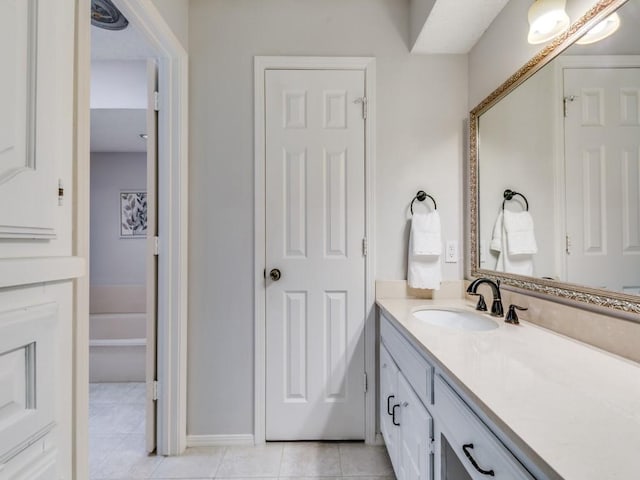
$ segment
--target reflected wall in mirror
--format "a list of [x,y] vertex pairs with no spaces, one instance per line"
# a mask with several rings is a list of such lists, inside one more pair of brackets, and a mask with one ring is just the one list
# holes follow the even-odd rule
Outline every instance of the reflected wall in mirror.
[[[640,0],[602,1],[574,25],[569,32],[519,71],[471,113],[471,172],[472,274],[496,276],[516,286],[624,310],[640,312],[640,139],[640,20]],[[572,44],[589,28],[617,8],[621,21],[619,29],[610,37],[589,45]],[[503,194],[508,188],[521,194],[505,201]],[[526,213],[525,196],[530,206]]]
[[35,98],[36,0],[0,0],[0,62],[3,66],[3,75],[0,75],[0,183],[27,169],[34,168],[34,140]]

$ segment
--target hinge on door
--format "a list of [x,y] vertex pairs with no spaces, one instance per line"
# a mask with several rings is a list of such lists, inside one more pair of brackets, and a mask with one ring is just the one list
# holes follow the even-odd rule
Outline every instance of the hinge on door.
[[429,439],[427,447],[428,449],[428,453],[433,454],[435,453],[435,443],[434,439]]
[[567,233],[565,236],[565,250],[568,255],[572,252],[570,252],[571,242],[570,237]]
[[58,206],[62,206],[63,204],[64,192],[64,188],[62,179],[59,179],[58,184]]
[[568,102],[573,102],[578,97],[575,95],[568,95],[570,96],[565,96],[563,99],[563,111],[564,117],[568,117]]
[[154,91],[154,109],[155,111],[159,111],[159,93],[158,91]]
[[368,246],[367,239],[365,236],[362,240],[362,253],[366,258],[368,251]]
[[158,236],[154,236],[153,239],[154,243],[153,252],[154,256],[158,256],[159,254],[159,238]]
[[158,381],[156,380],[154,380],[152,386],[152,399],[153,401],[157,401],[158,399]]
[[354,103],[361,103],[362,105],[362,118],[366,120],[368,113],[368,101],[367,97],[361,97],[355,100],[354,99]]
[[364,372],[364,392],[366,393],[368,390],[368,379],[367,374],[368,373]]

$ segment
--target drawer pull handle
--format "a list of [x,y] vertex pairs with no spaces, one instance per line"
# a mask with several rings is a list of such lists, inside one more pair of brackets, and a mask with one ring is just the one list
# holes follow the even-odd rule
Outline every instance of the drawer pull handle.
[[494,470],[483,470],[478,464],[472,456],[468,450],[474,449],[474,445],[472,444],[465,444],[462,448],[465,455],[477,471],[485,475],[491,476],[495,476]]
[[393,395],[389,395],[387,399],[387,411],[388,415],[392,415],[392,412],[390,404],[390,400],[395,398],[395,396]]
[[394,404],[392,408],[392,421],[393,425],[397,426],[401,426],[399,422],[396,422],[396,408],[401,406],[399,405],[401,404]]

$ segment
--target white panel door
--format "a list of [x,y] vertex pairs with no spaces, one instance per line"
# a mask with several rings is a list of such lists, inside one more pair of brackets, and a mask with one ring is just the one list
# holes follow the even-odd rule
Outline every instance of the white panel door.
[[148,99],[147,108],[147,247],[146,304],[146,315],[147,319],[146,336],[147,341],[146,346],[146,446],[148,452],[153,452],[156,448],[156,434],[157,402],[155,392],[155,383],[157,379],[157,288],[158,279],[157,274],[156,240],[158,233],[157,216],[158,210],[157,193],[157,166],[158,162],[157,147],[158,113],[155,109],[155,93],[158,87],[158,79],[157,66],[154,60],[148,60],[147,65],[147,95]]
[[[38,34],[42,35],[46,31],[39,26],[41,21],[52,22],[47,17],[38,19],[38,2],[34,0],[2,0],[0,4],[0,61],[3,66],[3,73],[0,77],[0,206],[0,238],[48,238],[54,236],[54,211],[58,202],[58,183],[55,177],[55,153],[58,143],[56,132],[57,120],[54,100],[58,98],[54,80],[41,73],[55,67],[55,58],[50,58],[42,51],[47,49],[42,38],[38,45]],[[36,78],[36,71],[40,73]]]
[[[266,440],[364,439],[364,362],[365,262],[362,247],[365,230],[364,179],[364,122],[361,103],[355,101],[364,96],[364,71],[268,70],[265,75],[266,106],[266,205]],[[281,271],[281,278],[275,282],[269,275],[272,268]]]
[[640,285],[640,68],[583,68],[564,70],[564,97],[575,96],[573,102],[569,102],[565,126],[566,221],[569,244],[567,251],[567,278],[569,282],[584,284],[630,293],[638,293]]

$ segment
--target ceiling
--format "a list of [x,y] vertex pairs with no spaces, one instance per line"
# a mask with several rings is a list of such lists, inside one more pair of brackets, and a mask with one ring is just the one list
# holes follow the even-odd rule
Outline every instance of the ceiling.
[[91,56],[92,60],[141,60],[156,56],[153,51],[148,45],[145,38],[133,23],[129,23],[128,27],[123,30],[115,31],[111,31],[91,25]]
[[[146,110],[142,109],[103,108],[91,110],[90,148],[92,152],[146,152],[146,140],[142,139],[139,135],[146,132]],[[91,25],[91,56],[92,62],[97,62],[109,60],[145,60],[156,56],[154,52],[149,46],[146,39],[131,21],[126,29],[117,31],[111,31]],[[130,85],[134,90],[140,86]]]
[[[465,54],[469,52],[509,0],[436,0],[411,50],[412,53],[436,54]],[[423,2],[428,0],[411,0],[417,2]]]
[[[411,0],[415,2],[429,2],[430,12],[412,49],[412,53],[443,54],[463,54],[469,51],[509,0],[434,0]],[[145,110],[131,109],[94,109],[91,113],[91,152],[143,152],[146,148],[146,142],[140,138],[138,134],[146,132]],[[91,26],[91,52],[92,61],[114,60],[143,60],[156,56],[144,37],[134,24],[130,23],[126,29],[118,31],[111,31]]]

